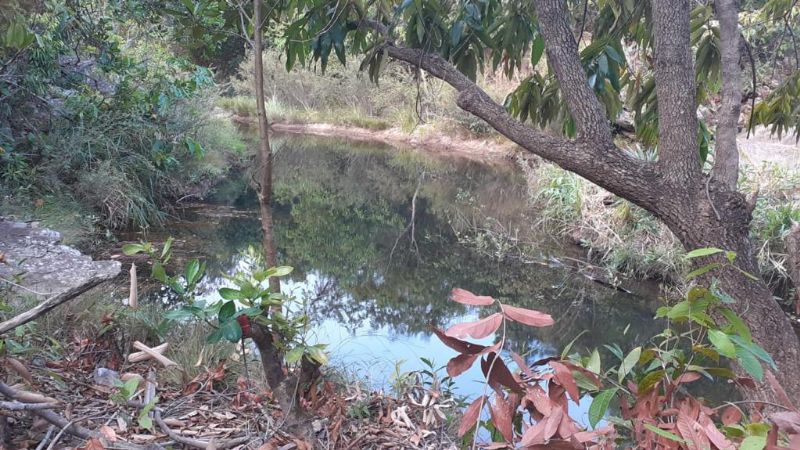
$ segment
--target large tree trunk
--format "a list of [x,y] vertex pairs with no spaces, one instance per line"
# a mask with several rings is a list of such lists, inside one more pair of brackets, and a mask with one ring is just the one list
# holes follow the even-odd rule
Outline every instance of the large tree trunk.
[[[729,266],[710,272],[708,276],[719,280],[721,288],[737,301],[730,307],[747,322],[754,340],[772,356],[778,367],[776,376],[796,404],[800,402],[800,354],[797,336],[789,319],[782,310],[764,281],[759,276],[756,248],[749,235],[752,206],[741,193],[729,190],[723,185],[725,181],[712,181],[707,184],[699,183],[694,188],[674,193],[675,202],[664,202],[670,212],[663,214],[661,218],[679,239],[687,250],[709,247],[715,247],[736,252],[735,264],[741,271]],[[763,384],[755,391],[744,390],[743,395],[752,400],[776,401],[770,386]],[[697,262],[701,264],[724,260],[724,256],[718,255]],[[754,275],[757,279],[746,276],[743,272]]]

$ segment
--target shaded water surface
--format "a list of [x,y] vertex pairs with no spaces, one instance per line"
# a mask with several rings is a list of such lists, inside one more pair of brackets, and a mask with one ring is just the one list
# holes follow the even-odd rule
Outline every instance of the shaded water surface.
[[[557,322],[551,327],[539,329],[509,325],[506,340],[512,348],[532,359],[556,354],[583,331],[575,346],[579,350],[607,343],[618,343],[626,351],[663,329],[652,320],[655,301],[634,296],[590,281],[583,275],[549,262],[572,251],[543,236],[536,236],[536,214],[526,204],[527,188],[524,178],[509,165],[489,166],[458,159],[443,159],[412,152],[305,137],[289,137],[275,142],[275,235],[280,261],[295,268],[287,285],[295,295],[308,297],[312,316],[318,324],[312,339],[328,344],[333,360],[379,383],[389,379],[398,360],[403,370],[421,369],[420,356],[444,365],[455,353],[430,336],[430,324],[442,327],[494,311],[481,312],[447,300],[454,286],[498,298],[506,303],[550,313]],[[236,175],[218,189],[213,203],[183,209],[181,219],[169,225],[166,232],[152,232],[147,238],[157,240],[169,234],[177,237],[176,249],[190,250],[209,263],[203,289],[210,293],[226,282],[222,274],[232,274],[242,262],[241,252],[250,245],[259,246],[261,237],[256,197],[246,189],[247,175]],[[523,262],[514,256],[519,241],[531,242],[540,262]],[[467,372],[459,383],[468,394],[478,388],[479,372]],[[504,235],[485,231],[504,230]]]

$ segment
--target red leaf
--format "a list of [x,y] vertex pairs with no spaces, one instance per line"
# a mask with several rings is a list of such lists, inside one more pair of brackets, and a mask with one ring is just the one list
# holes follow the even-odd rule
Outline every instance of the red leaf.
[[514,351],[510,351],[511,356],[514,361],[518,366],[522,372],[529,378],[533,378],[534,374],[528,366],[523,357]]
[[721,419],[722,423],[727,426],[728,425],[739,423],[742,418],[742,413],[737,407],[733,406],[729,406],[722,412]]
[[447,365],[447,372],[450,377],[455,377],[461,374],[469,369],[480,355],[481,354],[460,354],[449,361]]
[[486,306],[490,305],[494,303],[494,299],[489,296],[478,296],[464,289],[457,288],[452,290],[451,295],[451,299],[456,302],[468,305],[479,306]]
[[789,434],[800,434],[800,413],[793,411],[784,411],[775,413],[769,415],[769,420],[778,427],[781,431],[785,431]]
[[554,321],[550,315],[541,312],[523,308],[520,308],[508,305],[503,305],[502,310],[509,319],[531,326],[538,327],[544,327],[553,325]]
[[685,414],[684,413],[680,413],[677,420],[677,428],[681,436],[686,442],[687,448],[690,450],[704,450],[709,448],[710,444],[708,439],[699,423]]
[[459,427],[458,432],[459,437],[463,436],[468,431],[476,425],[479,418],[482,404],[486,397],[482,395],[470,404],[463,414]]
[[530,388],[528,390],[526,398],[532,402],[535,409],[542,414],[546,416],[551,414],[552,409],[554,405],[552,401],[542,387],[537,384]]
[[681,374],[675,381],[674,379],[675,384],[689,383],[697,380],[700,379],[701,375],[695,372],[688,372]]
[[487,377],[489,385],[498,391],[501,385],[517,392],[521,392],[522,388],[512,374],[503,361],[496,353],[492,352],[485,358],[481,360],[481,368],[485,377]]
[[240,327],[242,330],[242,338],[251,338],[251,326],[249,318],[245,315],[237,316],[237,320],[239,323]]
[[481,345],[475,344],[463,341],[447,335],[441,330],[433,327],[433,331],[444,344],[460,353],[473,354],[478,354],[484,351],[488,347]]
[[523,448],[526,448],[538,444],[544,443],[544,433],[545,427],[547,423],[547,418],[546,418],[536,423],[534,426],[527,428],[522,436],[520,443]]
[[557,361],[552,361],[548,364],[555,370],[555,379],[561,386],[565,388],[571,399],[576,403],[578,403],[580,398],[578,388],[571,371],[569,367]]
[[725,436],[715,425],[711,419],[707,415],[701,414],[698,421],[703,428],[703,431],[710,441],[720,450],[735,450],[734,444],[729,440]]
[[563,439],[568,439],[580,430],[573,420],[568,414],[563,414],[558,428],[558,432],[559,436]]
[[547,440],[554,436],[560,425],[564,412],[562,408],[554,408],[551,415],[544,419],[546,423],[543,434],[544,439]]
[[784,406],[790,409],[795,409],[795,406],[793,405],[786,392],[775,376],[770,370],[765,370],[765,377],[775,394],[780,403]]
[[475,322],[469,322],[456,324],[449,328],[445,333],[448,336],[458,338],[471,337],[476,339],[480,339],[488,336],[495,332],[500,326],[502,324],[503,316],[499,313],[495,313],[485,318]]
[[511,410],[511,405],[502,396],[495,396],[495,403],[490,405],[491,419],[497,429],[502,435],[506,441],[510,443],[513,442],[513,431],[512,427],[513,413]]

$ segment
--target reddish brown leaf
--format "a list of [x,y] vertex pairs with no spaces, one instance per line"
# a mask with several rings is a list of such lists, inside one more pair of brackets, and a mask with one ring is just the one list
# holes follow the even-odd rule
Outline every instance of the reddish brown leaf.
[[513,412],[511,406],[506,400],[506,399],[498,395],[495,398],[494,404],[490,404],[490,412],[492,421],[505,440],[510,443],[513,442],[513,428],[512,430]]
[[33,383],[33,379],[31,374],[27,367],[18,360],[12,357],[6,357],[5,359],[8,367],[10,368],[26,381],[31,384]]
[[436,335],[444,344],[460,353],[473,354],[479,354],[487,348],[486,346],[466,342],[447,335],[441,330],[437,328],[432,329]]
[[489,336],[499,328],[502,323],[503,317],[500,313],[495,313],[483,319],[473,322],[460,323],[452,326],[444,333],[448,336],[458,338],[473,337],[471,338],[480,339]]
[[107,425],[104,425],[99,428],[99,431],[107,441],[112,443],[117,441],[117,436],[115,430]]
[[720,450],[735,450],[735,445],[729,440],[725,436],[716,426],[713,422],[710,417],[704,414],[701,414],[698,421],[703,429],[703,431],[710,441]]
[[786,432],[789,434],[800,434],[800,413],[793,411],[781,411],[769,415],[769,420],[774,424],[782,431]]
[[487,377],[489,385],[498,391],[501,385],[506,387],[516,392],[521,392],[522,388],[500,357],[496,353],[492,352],[485,358],[481,360],[481,368],[485,377]]
[[791,409],[796,409],[786,392],[775,376],[770,370],[765,370],[765,377],[772,389],[775,393],[777,398],[784,407]]
[[565,439],[569,439],[571,436],[579,431],[578,427],[568,413],[562,414],[562,418],[558,427],[558,433],[561,438]]
[[523,357],[514,351],[510,351],[512,358],[517,365],[520,369],[527,377],[532,378],[535,376],[528,366]]
[[456,302],[468,305],[479,306],[486,306],[490,305],[494,303],[494,299],[489,296],[478,296],[464,289],[457,288],[452,290],[451,295],[451,299]]
[[535,409],[545,416],[550,415],[553,407],[552,401],[542,387],[537,384],[527,390],[527,394],[525,398],[531,401]]
[[545,423],[545,426],[543,434],[543,439],[548,440],[554,436],[558,430],[560,424],[564,414],[564,410],[561,408],[553,408],[551,415],[544,419]]
[[87,442],[85,446],[78,449],[79,450],[105,450],[105,447],[100,440],[96,438],[93,438],[88,441]]
[[679,413],[676,425],[682,438],[686,441],[686,445],[689,450],[705,450],[711,447],[708,439],[699,423],[690,417],[683,413]]
[[560,362],[552,361],[548,364],[555,370],[555,379],[561,386],[565,388],[571,399],[576,403],[578,403],[580,398],[578,388],[571,371],[569,367]]
[[481,407],[486,398],[486,397],[482,395],[472,402],[464,412],[459,427],[458,432],[459,438],[465,434],[476,425],[480,415]]
[[721,420],[724,425],[730,425],[735,424],[740,422],[743,417],[741,411],[737,407],[733,406],[729,406],[723,410],[721,416]]
[[702,376],[698,373],[694,372],[686,372],[682,374],[675,380],[674,379],[675,384],[689,383],[698,380]]
[[746,377],[738,377],[733,381],[741,386],[747,388],[752,389],[756,389],[756,384],[752,378]]
[[565,365],[573,371],[577,371],[583,374],[587,378],[594,384],[596,385],[598,389],[602,387],[602,382],[598,376],[598,375],[592,372],[585,368],[576,365],[570,362],[566,361],[560,361],[560,363]]
[[502,310],[509,319],[531,326],[538,327],[544,327],[553,325],[554,321],[550,315],[538,311],[506,305],[502,305]]
[[461,354],[451,359],[450,359],[447,365],[447,372],[450,377],[455,377],[461,374],[469,369],[480,355],[481,354]]
[[520,443],[522,447],[527,448],[531,446],[544,443],[545,439],[544,434],[545,427],[547,423],[547,418],[539,421],[533,426],[526,429],[521,438]]

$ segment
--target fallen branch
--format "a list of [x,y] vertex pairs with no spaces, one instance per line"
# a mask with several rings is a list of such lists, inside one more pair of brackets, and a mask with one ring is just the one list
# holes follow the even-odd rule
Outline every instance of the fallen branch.
[[133,342],[133,347],[147,354],[153,359],[155,359],[159,362],[166,367],[174,366],[178,366],[177,363],[164,356],[153,348],[151,348],[142,343],[138,341]]
[[25,403],[15,400],[11,401],[0,401],[0,409],[14,411],[29,410],[50,409],[58,407],[60,405],[57,403]]
[[[152,357],[149,353],[142,351],[138,351],[128,355],[128,361],[132,363],[140,362],[152,359]],[[169,343],[166,342],[155,347],[150,348],[150,350],[159,353],[157,354],[162,354],[169,348]]]
[[95,277],[83,284],[51,297],[35,307],[10,319],[0,323],[0,334],[5,333],[33,320],[48,312],[56,307],[73,299],[105,281],[112,279],[116,274]]
[[180,434],[169,428],[169,427],[161,416],[161,411],[157,408],[155,410],[155,420],[161,429],[169,438],[178,443],[189,446],[202,449],[222,449],[231,448],[248,442],[252,439],[248,436],[242,437],[225,441],[216,442],[212,440],[208,441],[201,440],[187,437]]

